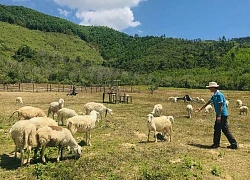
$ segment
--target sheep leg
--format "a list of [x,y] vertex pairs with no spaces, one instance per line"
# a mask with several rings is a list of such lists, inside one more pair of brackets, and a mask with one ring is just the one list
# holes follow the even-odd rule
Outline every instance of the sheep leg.
[[154,133],[155,139],[155,143],[157,143],[157,131],[155,129]]
[[91,141],[90,143],[91,135],[89,130],[89,136],[88,134],[89,138],[89,146],[92,146]]
[[150,130],[148,132],[148,137],[147,142],[149,142]]
[[45,146],[42,146],[41,154],[42,162],[45,163],[46,163],[45,154],[44,156],[45,152]]
[[31,150],[31,146],[28,146],[27,151],[28,149],[28,153],[27,164],[30,165],[30,158]]
[[62,158],[62,150],[63,146],[61,145],[59,145],[58,151],[57,162],[60,162],[60,158]]
[[24,149],[22,147],[20,150],[21,154],[21,158],[20,156],[21,162],[21,166],[23,166],[24,160]]

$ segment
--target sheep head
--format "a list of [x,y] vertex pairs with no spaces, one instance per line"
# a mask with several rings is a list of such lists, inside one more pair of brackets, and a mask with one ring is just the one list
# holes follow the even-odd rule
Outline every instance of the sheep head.
[[147,117],[147,122],[151,123],[153,118],[153,115],[152,114],[148,114]]
[[80,157],[82,153],[82,147],[78,145],[78,147],[74,148],[75,157],[76,159],[80,158]]

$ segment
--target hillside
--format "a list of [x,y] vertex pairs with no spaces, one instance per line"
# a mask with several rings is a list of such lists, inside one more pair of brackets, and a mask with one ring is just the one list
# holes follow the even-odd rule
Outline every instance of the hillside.
[[13,25],[4,22],[0,22],[0,29],[1,35],[0,39],[1,45],[0,43],[1,52],[4,56],[2,58],[4,57],[9,59],[13,57],[13,52],[16,52],[20,47],[24,46],[28,46],[36,52],[53,54],[53,55],[57,54],[59,56],[65,57],[69,57],[70,59],[74,59],[79,58],[83,61],[90,60],[94,62],[92,63],[99,64],[103,64],[103,59],[100,54],[96,49],[90,47],[86,42],[82,40],[77,36],[51,32],[44,32],[36,30],[30,30],[21,26]]
[[[111,82],[115,79],[120,79],[123,84],[143,84],[147,85],[154,84],[158,86],[169,86],[191,88],[201,88],[209,81],[218,81],[224,89],[250,90],[250,41],[249,37],[244,37],[229,39],[225,37],[219,37],[217,41],[196,39],[192,40],[188,40],[163,36],[159,37],[152,36],[140,37],[137,34],[133,37],[107,27],[93,26],[80,26],[66,20],[41,13],[25,7],[0,5],[1,37],[0,55],[4,62],[0,65],[2,70],[0,77],[0,81],[5,82],[15,82],[19,81],[26,82],[34,81],[39,82],[60,82],[64,83],[72,82],[84,85],[97,84],[101,85],[105,82]],[[13,68],[7,70],[5,66]],[[29,72],[31,68],[33,72]]]

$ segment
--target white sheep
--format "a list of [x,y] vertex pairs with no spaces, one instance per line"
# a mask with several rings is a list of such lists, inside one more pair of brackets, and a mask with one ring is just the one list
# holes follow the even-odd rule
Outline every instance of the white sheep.
[[186,107],[186,112],[187,110],[188,116],[186,117],[191,118],[191,115],[193,111],[194,110],[192,105],[190,104],[189,103]]
[[62,152],[62,148],[65,146],[69,146],[73,149],[75,154],[75,158],[79,158],[80,157],[82,153],[82,149],[81,146],[78,145],[76,141],[73,137],[71,133],[67,128],[63,128],[58,126],[43,126],[37,130],[37,136],[39,144],[39,145],[42,148],[41,153],[42,162],[46,164],[46,160],[44,155],[45,153],[45,149],[48,145],[50,147],[54,147],[58,146],[59,147],[58,151],[57,162],[59,162],[63,155]]
[[173,102],[177,102],[177,97],[170,97],[169,96],[168,101]]
[[57,112],[58,125],[60,125],[60,121],[62,126],[64,125],[64,121],[62,120],[70,118],[74,116],[75,116],[79,115],[75,112],[76,111],[68,108],[61,108],[63,109],[59,109]]
[[104,111],[105,113],[105,118],[109,112],[110,115],[114,114],[113,113],[112,109],[110,109],[105,106],[101,103],[91,102],[89,102],[87,103],[82,107],[86,110],[86,113],[87,115],[90,114],[91,111],[94,110],[98,112],[99,112],[99,113],[102,121]]
[[64,107],[64,99],[62,98],[60,98],[58,102],[51,102],[49,107],[48,110],[48,116],[49,116],[51,112],[52,114],[53,120],[54,118],[54,114],[60,109]]
[[68,119],[67,120],[66,125],[68,129],[69,129],[72,134],[75,134],[76,132],[83,133],[85,132],[86,134],[86,144],[90,146],[91,146],[90,137],[91,139],[91,131],[95,126],[96,120],[98,123],[97,117],[99,114],[97,111],[93,110],[92,110],[89,115],[79,115],[72,117]]
[[165,116],[172,122],[170,123],[174,123],[174,117],[171,115],[167,115],[169,116]]
[[239,112],[240,116],[242,113],[243,115],[246,114],[247,116],[248,111],[248,107],[246,106],[242,106],[240,107],[239,108]]
[[240,107],[242,106],[242,100],[238,99],[236,102],[237,106]]
[[21,121],[17,121],[11,128],[9,132],[10,132],[11,137],[13,140],[15,144],[15,158],[17,157],[17,153],[18,149],[19,149],[21,153],[21,158],[20,156],[21,162],[21,167],[24,163],[24,150],[27,149],[28,153],[27,164],[30,164],[30,158],[31,148],[37,146],[36,132],[36,128],[35,124],[30,122],[27,120],[19,120]]
[[35,117],[47,117],[45,113],[42,109],[36,107],[28,106],[23,106],[25,107],[21,107],[20,109],[14,111],[10,117],[10,118],[16,113],[18,113],[18,118],[19,120],[23,118],[25,119],[29,119]]
[[23,105],[21,104],[23,104],[23,100],[22,97],[17,97],[16,99],[16,103]]
[[193,98],[194,102],[199,102],[200,98],[199,97],[195,97]]
[[158,132],[162,132],[165,137],[166,133],[169,135],[169,140],[171,143],[172,129],[172,124],[169,119],[165,116],[155,117],[151,114],[148,114],[147,117],[148,136],[147,142],[148,140],[149,142],[149,136],[151,131],[154,131],[155,142],[157,142],[157,134]]
[[213,108],[211,104],[208,104],[205,108],[205,113],[209,113],[212,112]]
[[158,117],[162,115],[162,111],[163,107],[161,104],[156,104],[153,109],[151,113],[152,115],[153,113],[154,117]]
[[44,126],[58,126],[58,124],[54,119],[47,117],[35,117],[33,118],[32,118],[26,121],[28,121],[34,123],[37,129]]
[[207,102],[202,98],[198,100],[198,103],[205,104]]
[[140,143],[141,142],[146,141],[147,137],[148,136],[144,133],[140,133],[137,129],[137,131],[134,131],[134,133],[138,138]]

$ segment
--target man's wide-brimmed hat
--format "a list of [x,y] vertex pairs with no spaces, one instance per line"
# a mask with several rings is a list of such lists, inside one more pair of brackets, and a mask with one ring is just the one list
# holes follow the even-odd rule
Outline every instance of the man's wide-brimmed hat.
[[219,87],[219,85],[215,82],[209,82],[209,85],[205,87],[210,88],[215,87]]

